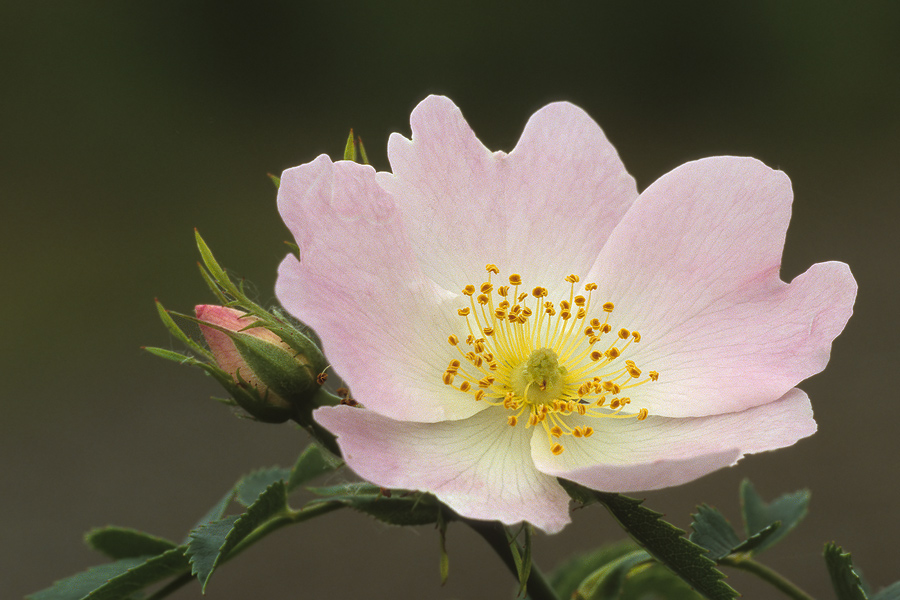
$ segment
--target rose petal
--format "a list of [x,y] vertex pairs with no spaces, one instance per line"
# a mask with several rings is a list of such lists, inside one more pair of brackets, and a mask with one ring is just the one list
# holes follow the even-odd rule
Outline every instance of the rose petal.
[[594,427],[593,436],[574,439],[567,436],[563,442],[565,450],[558,456],[552,455],[546,435],[536,435],[532,441],[532,454],[538,469],[545,473],[565,478],[595,489],[614,492],[629,492],[664,488],[688,482],[720,468],[735,464],[743,455],[786,447],[817,431],[809,400],[804,391],[794,388],[777,401],[741,412],[707,417],[679,418],[649,417],[645,420],[579,417],[575,415],[566,419],[567,424]]
[[639,388],[634,406],[662,416],[696,416],[740,410],[772,401],[804,379],[822,370],[827,362],[832,340],[841,332],[852,311],[857,286],[846,265],[837,262],[816,265],[788,285],[779,279],[779,267],[792,196],[788,177],[751,158],[719,157],[688,163],[661,178],[643,193],[610,237],[589,277],[599,283],[599,298],[615,302],[612,325],[641,331],[644,340],[630,349],[628,356],[643,369],[659,371],[660,380]]
[[405,229],[392,198],[375,184],[373,168],[348,162],[332,163],[323,155],[311,163],[284,172],[279,190],[279,209],[301,248],[302,262],[289,255],[281,265],[275,291],[285,309],[319,333],[331,364],[349,385],[354,395],[370,408],[396,418],[424,421],[465,418],[484,408],[466,395],[442,384],[441,376],[450,359],[458,356],[446,339],[450,333],[461,334],[464,323],[449,317],[456,314],[445,293],[424,277],[412,256]]
[[448,98],[431,96],[418,105],[411,116],[412,141],[394,133],[388,148],[393,173],[379,173],[379,183],[398,197],[419,259],[427,275],[454,292],[469,283],[479,284],[487,263],[497,263],[505,275],[518,271],[534,285],[553,286],[571,272],[584,274],[593,263],[608,235],[637,196],[636,186],[598,125],[581,109],[564,101],[546,106],[531,117],[515,149],[508,155],[490,152],[477,139],[458,109]]
[[536,471],[530,456],[531,431],[523,427],[508,427],[503,410],[491,408],[468,419],[431,424],[398,422],[364,409],[340,406],[315,410],[314,416],[317,421],[336,435],[346,462],[360,476],[381,486],[429,491],[462,516],[476,519],[497,520],[510,524],[525,520],[548,532],[560,531],[569,521],[568,497],[554,478]]

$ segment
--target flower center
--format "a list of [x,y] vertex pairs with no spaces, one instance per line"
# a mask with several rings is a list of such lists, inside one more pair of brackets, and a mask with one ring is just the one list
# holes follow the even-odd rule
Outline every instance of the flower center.
[[441,377],[444,383],[483,402],[506,409],[508,425],[514,427],[523,419],[526,427],[542,426],[554,455],[564,451],[561,440],[565,435],[575,438],[590,437],[595,431],[580,417],[645,419],[648,415],[646,407],[633,414],[622,411],[632,400],[622,392],[658,379],[658,373],[650,370],[645,376],[633,361],[624,359],[623,355],[632,344],[641,342],[641,333],[623,328],[614,333],[609,321],[615,306],[610,301],[602,305],[603,320],[590,317],[592,292],[598,288],[593,282],[583,286],[587,296],[575,294],[575,286],[581,279],[575,274],[564,278],[570,285],[569,295],[556,304],[546,300],[548,289],[538,286],[529,293],[519,291],[523,284],[520,274],[509,275],[509,285],[494,287],[491,276],[500,274],[497,265],[488,264],[488,280],[478,288],[469,284],[461,292],[470,299],[470,306],[458,309],[458,315],[465,319],[469,334],[463,344],[456,335],[450,335],[447,341],[459,351],[462,360],[453,359]]

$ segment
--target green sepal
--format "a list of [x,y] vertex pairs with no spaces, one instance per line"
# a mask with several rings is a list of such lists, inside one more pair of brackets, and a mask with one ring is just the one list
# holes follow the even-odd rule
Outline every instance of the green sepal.
[[85,543],[91,548],[114,560],[158,555],[177,547],[176,543],[147,533],[132,529],[112,526],[92,530],[85,534]]
[[357,136],[358,146],[359,144],[360,162],[363,164],[368,165],[370,164],[364,147],[363,141],[361,137]]
[[385,490],[369,483],[354,482],[333,486],[308,489],[312,492],[323,497],[309,502],[305,508],[327,503],[337,503],[369,515],[383,522],[394,525],[410,526],[436,523],[441,506],[434,496],[420,492],[410,492],[402,490]]
[[321,475],[335,470],[344,465],[343,461],[332,454],[317,444],[313,443],[308,446],[301,454],[294,465],[287,480],[287,490],[291,491]]
[[627,576],[632,569],[642,563],[654,560],[645,550],[636,550],[605,564],[592,573],[581,582],[573,597],[582,600],[618,600],[622,593]]
[[357,158],[356,147],[354,141],[354,135],[353,130],[351,127],[345,146],[343,154],[343,159],[346,160],[356,162]]
[[284,244],[287,245],[293,255],[294,254],[299,260],[301,252],[299,246],[295,243],[289,241],[285,241]]
[[267,173],[267,176],[274,185],[277,191],[278,188],[279,190],[280,184],[280,177],[277,176],[271,173]]
[[520,585],[516,597],[523,597],[527,587],[527,582],[531,572],[532,566],[532,555],[531,551],[532,547],[532,527],[527,523],[523,523],[521,528],[524,532],[524,540],[523,547],[520,549],[517,539],[520,532],[512,534],[507,526],[503,526],[503,530],[506,536],[514,563],[516,567]]
[[287,480],[291,473],[290,469],[279,467],[271,467],[256,470],[241,478],[235,487],[235,500],[239,503],[248,507],[254,503],[257,499],[269,486],[278,481],[283,481]]
[[179,546],[156,556],[148,556],[122,559],[108,564],[96,566],[76,575],[58,581],[49,588],[28,596],[28,600],[121,600],[148,586],[168,578],[187,572],[189,565],[184,553],[185,547]]
[[439,552],[440,556],[439,563],[439,571],[442,586],[445,585],[449,577],[449,555],[446,549],[446,540],[449,521],[443,511],[438,511],[438,516],[436,524],[439,535]]
[[654,557],[710,600],[731,600],[739,594],[723,581],[724,576],[716,567],[716,563],[706,555],[707,550],[684,537],[684,531],[661,519],[661,514],[642,506],[643,501],[616,494],[591,490],[561,478],[560,482],[572,498],[578,501],[585,499],[599,502],[605,506],[630,536]]
[[159,300],[155,300],[155,305],[159,316],[164,325],[174,337],[180,341],[192,350],[205,357],[210,360],[213,360],[213,354],[196,342],[189,336],[177,325],[168,312]]
[[218,566],[237,545],[254,531],[257,527],[275,516],[288,510],[286,490],[283,482],[279,480],[270,485],[247,509],[243,515],[226,517],[198,528],[191,532],[186,554],[190,561],[192,574],[198,578],[204,593],[212,574]]
[[838,600],[867,600],[867,596],[863,588],[862,580],[853,566],[850,553],[844,553],[841,547],[832,542],[825,545],[824,554],[826,565]]
[[757,544],[753,553],[759,553],[771,547],[786,536],[807,514],[810,497],[810,491],[804,490],[782,495],[767,505],[757,493],[749,480],[745,479],[740,485],[741,507],[747,535],[751,538],[761,533],[775,523],[780,521],[780,526]]

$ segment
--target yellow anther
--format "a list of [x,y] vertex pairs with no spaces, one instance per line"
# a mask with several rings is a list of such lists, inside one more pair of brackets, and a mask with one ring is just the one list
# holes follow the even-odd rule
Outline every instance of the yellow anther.
[[577,438],[581,438],[583,434],[582,431],[580,427],[575,427],[572,432],[573,437]]
[[489,370],[496,371],[498,368],[498,364],[495,362],[491,361],[490,363],[489,361]]
[[639,412],[637,418],[640,422],[641,421],[645,420],[648,416],[649,412],[647,408],[641,408]]
[[552,317],[553,316],[555,316],[556,312],[552,305],[550,306],[545,308],[545,313]]
[[504,310],[508,309],[510,305],[508,301],[504,300],[497,305],[500,309]]
[[590,356],[591,360],[596,362],[602,359],[604,355],[601,352],[597,351],[591,351]]
[[524,299],[528,297],[528,294],[525,292],[523,292],[518,295],[517,300],[518,302],[522,302]]
[[566,404],[566,410],[569,412],[576,412],[578,404],[573,400],[569,400]]
[[580,281],[580,277],[578,275],[574,274],[569,274],[565,279],[566,282],[573,283],[577,283]]
[[522,316],[526,318],[532,315],[533,313],[531,309],[526,306],[522,310]]
[[521,275],[517,274],[511,274],[509,277],[509,281],[510,285],[515,286],[519,286],[522,282]]
[[596,406],[600,407],[604,406],[604,405],[606,401],[606,397],[604,396],[602,396],[597,400],[596,405]]
[[562,429],[558,426],[553,426],[549,431],[552,436],[557,438],[562,437],[563,433]]
[[621,352],[618,348],[614,347],[610,347],[605,353],[610,359],[614,359],[619,357],[621,353]]
[[557,443],[552,445],[550,449],[553,455],[559,455],[564,451],[563,446]]
[[635,378],[639,377],[641,374],[641,370],[635,366],[633,365],[628,365],[626,368],[627,372],[629,373],[630,377]]
[[485,394],[486,393],[482,390],[478,390],[475,395],[475,399],[476,401],[480,401],[484,398]]
[[461,366],[461,362],[456,359],[454,359],[450,361],[449,366],[450,369],[457,369]]
[[494,264],[487,264],[485,268],[487,272],[495,274],[499,274],[500,271],[498,267]]
[[454,377],[454,373],[447,371],[445,371],[442,378],[443,383],[447,385],[451,385],[453,381]]
[[577,402],[576,407],[576,413],[577,411],[579,415],[585,415],[587,411],[587,406],[583,404]]
[[599,319],[595,318],[590,321],[590,324],[591,328],[595,329],[599,329],[601,328],[603,324],[602,323]]
[[472,334],[469,334],[466,339],[466,343],[470,345],[476,340]]
[[488,296],[484,294],[480,294],[476,299],[477,302],[482,305],[486,305],[489,301],[489,300]]
[[632,331],[631,335],[634,340],[635,343],[640,342],[641,338],[640,332],[636,331]]
[[483,328],[483,333],[487,336],[493,336],[494,334],[494,329],[491,327],[487,327]]
[[596,283],[587,283],[584,287],[585,290],[590,292],[596,290],[598,286],[597,285]]
[[517,417],[514,415],[509,415],[507,421],[509,426],[514,427],[517,425]]
[[567,321],[570,317],[571,319],[571,312],[567,310],[562,310],[560,313],[560,318],[561,318],[565,321]]
[[500,308],[496,308],[494,312],[495,317],[498,319],[503,319],[506,317],[506,313],[504,309]]
[[466,316],[470,314],[470,309],[469,307],[465,307],[457,310],[459,316]]
[[484,294],[490,293],[493,289],[493,285],[489,282],[485,282],[480,286],[480,291]]
[[611,302],[607,302],[605,303],[604,303],[602,309],[606,312],[611,313],[614,309],[614,304]]
[[593,335],[593,328],[589,326],[588,327],[584,329],[583,333],[584,335],[589,337]]
[[627,329],[623,328],[619,330],[618,335],[619,338],[624,340],[629,338],[630,337],[630,333]]
[[585,437],[589,437],[594,433],[594,429],[591,427],[586,427],[583,429],[583,433]]
[[657,381],[659,377],[659,373],[655,371],[651,371],[647,373],[649,377],[652,381]]
[[464,295],[471,296],[475,293],[475,287],[470,284],[465,286],[462,292]]
[[459,387],[460,391],[467,392],[471,387],[471,386],[468,381],[463,381],[460,385]]
[[448,343],[451,345],[456,346],[459,342],[459,338],[455,335],[450,335],[448,338]]
[[494,378],[491,376],[486,376],[477,382],[480,388],[487,388],[491,386],[494,382]]
[[576,306],[582,307],[586,305],[586,300],[584,296],[579,295],[574,298],[574,302]]
[[530,426],[534,426],[538,424],[539,422],[539,418],[537,414],[533,413],[530,414],[528,421],[528,425]]
[[586,311],[584,308],[580,308],[576,314],[576,318],[580,319],[584,319],[586,316]]
[[532,295],[536,298],[540,298],[548,296],[548,289],[538,286],[532,290]]
[[600,332],[603,333],[607,333],[611,332],[612,328],[608,323],[604,324],[600,327]]
[[509,289],[508,286],[501,286],[497,288],[497,293],[502,297],[506,297]]
[[571,304],[567,301],[565,300],[561,300],[559,304],[561,310],[568,310],[571,308]]
[[620,400],[617,398],[613,398],[613,399],[610,403],[610,408],[614,410],[619,408],[622,404]]

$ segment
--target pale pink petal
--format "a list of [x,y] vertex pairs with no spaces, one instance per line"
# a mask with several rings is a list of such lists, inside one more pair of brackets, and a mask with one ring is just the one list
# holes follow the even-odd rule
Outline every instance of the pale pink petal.
[[857,286],[846,264],[826,263],[816,265],[788,285],[779,280],[780,261],[793,198],[788,177],[751,158],[719,157],[688,163],[661,178],[642,194],[610,237],[589,277],[600,285],[599,298],[615,302],[612,325],[640,331],[644,339],[626,355],[643,369],[659,371],[660,381],[643,386],[632,395],[635,408],[647,407],[651,413],[666,416],[697,416],[734,411],[770,402],[804,379],[822,370],[827,362],[832,340],[841,332],[851,313]]
[[375,183],[373,168],[348,162],[333,163],[323,155],[311,163],[285,171],[279,191],[279,210],[301,249],[302,262],[290,255],[280,265],[275,294],[287,310],[318,333],[334,370],[347,382],[356,398],[370,408],[396,418],[424,421],[465,418],[484,408],[468,396],[443,384],[440,378],[449,361],[459,355],[446,341],[449,333],[461,334],[464,324],[459,321],[452,306],[445,306],[452,299],[423,276],[412,255],[404,226],[392,198]]
[[568,497],[554,478],[536,471],[530,455],[531,429],[507,426],[504,410],[491,408],[468,419],[434,424],[399,422],[363,409],[341,406],[315,410],[314,417],[318,422],[337,435],[344,459],[357,474],[378,485],[431,492],[458,513],[469,518],[501,521],[510,524],[525,520],[548,532],[560,531],[569,521]]
[[414,243],[417,257],[429,277],[454,292],[469,283],[480,284],[486,263],[497,263],[505,274],[519,272],[535,285],[552,286],[571,272],[587,271],[610,232],[637,195],[635,184],[597,124],[582,110],[568,103],[554,103],[533,114],[512,154],[492,153],[477,140],[458,108],[446,97],[431,96],[418,105],[411,115],[412,140],[393,134],[388,149],[393,173],[379,173],[379,183],[397,197]]
[[553,456],[546,435],[536,435],[532,441],[532,452],[538,469],[545,473],[569,479],[594,489],[615,492],[628,492],[656,489],[682,484],[737,462],[743,455],[786,447],[817,431],[808,396],[795,387],[775,402],[740,412],[706,417],[681,418],[649,417],[643,421],[632,419],[603,419],[573,416],[565,420],[571,425],[592,426],[595,431],[591,437],[575,439],[565,435],[563,454]]

